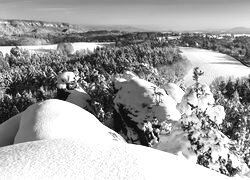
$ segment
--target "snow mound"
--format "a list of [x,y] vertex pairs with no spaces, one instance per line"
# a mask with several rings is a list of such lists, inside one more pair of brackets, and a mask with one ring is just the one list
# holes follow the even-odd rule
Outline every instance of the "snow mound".
[[184,159],[171,154],[138,145],[134,145],[117,143],[87,142],[62,139],[58,139],[56,140],[45,140],[23,143],[0,148],[0,172],[2,180],[17,179],[15,180],[23,179],[27,180],[40,179],[62,179],[60,180],[73,179],[77,180],[84,179],[88,180],[96,179],[100,179],[104,180],[109,179],[144,179],[148,180],[157,179],[188,179],[199,180],[205,177],[208,177],[212,179],[230,179],[225,176],[198,165],[192,164]]
[[34,104],[29,107],[23,112],[11,118],[4,123],[0,125],[0,134],[5,134],[0,137],[0,143],[2,146],[31,141],[46,139],[57,139],[61,138],[74,139],[82,141],[93,142],[108,142],[115,141],[125,143],[124,139],[120,135],[114,131],[105,126],[93,115],[80,107],[68,102],[55,99],[51,99],[38,103]]

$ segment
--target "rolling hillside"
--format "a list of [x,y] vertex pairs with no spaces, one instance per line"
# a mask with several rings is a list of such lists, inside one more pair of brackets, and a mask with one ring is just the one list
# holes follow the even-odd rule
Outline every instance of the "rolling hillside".
[[40,34],[48,35],[49,34],[53,35],[54,34],[76,33],[81,33],[89,31],[121,31],[130,32],[139,31],[143,31],[143,29],[136,28],[131,26],[121,25],[114,26],[110,25],[103,26],[97,25],[79,25],[60,22],[47,22],[43,21],[23,20],[6,20],[0,19],[0,36],[6,35],[9,36],[19,36],[25,34],[33,35]]
[[[192,64],[192,68],[197,67],[199,67],[204,71],[204,75],[201,77],[201,81],[205,83],[210,84],[217,78],[220,77],[229,78],[229,77],[233,78],[237,78],[246,76],[250,75],[250,68],[245,66],[235,59],[227,55],[212,51],[208,50],[201,49],[195,48],[180,48],[181,52],[182,50],[182,55],[186,57],[191,63]],[[188,74],[184,77],[184,82],[186,86],[191,86],[194,82],[192,76],[193,72],[191,68]]]

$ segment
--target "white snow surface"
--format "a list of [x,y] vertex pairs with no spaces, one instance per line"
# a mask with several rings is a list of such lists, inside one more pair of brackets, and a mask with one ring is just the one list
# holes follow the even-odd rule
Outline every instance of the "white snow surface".
[[193,68],[198,66],[203,72],[204,70],[204,75],[200,77],[200,82],[206,83],[206,84],[210,85],[216,78],[221,77],[229,78],[230,77],[236,77],[234,78],[248,76],[250,73],[250,68],[245,66],[235,59],[227,55],[209,50],[199,49],[198,48],[180,47],[180,49],[182,52],[181,54],[188,59],[191,63],[191,67],[192,69],[188,72],[184,78],[184,83],[187,87],[193,84],[194,82],[192,78],[193,74]]
[[164,87],[168,95],[172,97],[177,103],[180,103],[185,93],[179,86],[173,83],[167,83]]
[[212,121],[216,122],[215,123],[219,125],[220,124],[222,124],[223,120],[224,119],[226,115],[224,109],[224,107],[220,105],[216,105],[214,106],[210,106],[206,109],[206,113]]
[[105,126],[93,115],[80,107],[68,102],[55,99],[50,99],[52,100],[47,100],[40,103],[33,104],[20,114],[11,118],[4,123],[5,128],[8,128],[8,131],[0,126],[0,134],[6,133],[5,135],[0,137],[0,144],[3,146],[7,145],[11,145],[14,140],[14,144],[19,143],[38,140],[47,139],[57,139],[61,138],[78,139],[82,141],[86,141],[91,142],[95,141],[106,142],[115,141],[125,143],[124,139],[118,134],[114,131]]
[[[93,109],[89,103],[89,101],[92,99],[77,81],[80,78],[73,73],[75,72],[71,72],[67,71],[59,74],[58,73],[57,80],[57,88],[59,89],[63,89],[70,93],[66,100],[66,101],[74,104],[87,110],[91,112],[93,112]],[[78,85],[77,86],[75,89],[71,90],[66,90],[67,88],[67,83],[74,84]]]
[[[196,107],[203,112],[210,106],[213,105],[215,100],[214,101],[213,95],[210,90],[209,86],[206,84],[199,84],[197,88],[195,84],[187,88],[186,92],[182,99],[182,101],[178,104],[177,109],[183,114],[190,115],[195,111],[194,107]],[[197,89],[198,89],[198,91],[194,90]]]
[[103,142],[78,141],[66,139],[58,139],[54,140],[44,140],[22,143],[10,146],[0,148],[0,168],[1,180],[31,180],[35,179],[44,180],[67,180],[80,180],[84,179],[88,180],[133,179],[137,180],[142,179],[150,180],[155,179],[186,179],[199,180],[208,177],[211,179],[232,179],[221,174],[198,165],[189,162],[182,158],[165,152],[142,146],[122,143],[110,142],[111,143]]
[[116,110],[119,111],[119,105],[123,105],[125,109],[132,113],[128,115],[133,119],[133,121],[140,123],[144,123],[144,120],[153,121],[156,117],[160,122],[169,119],[176,121],[178,121],[181,117],[179,112],[176,108],[177,103],[172,97],[168,96],[164,90],[149,82],[145,80],[135,77],[130,80],[121,82],[117,81],[115,87],[120,88],[115,97],[114,102]]
[[155,148],[159,150],[160,150],[183,157],[187,159],[193,163],[196,163],[197,159],[197,156],[191,148],[191,145],[188,139],[187,134],[183,131],[179,125],[175,125],[177,126],[174,126],[170,135],[161,135],[160,137],[160,141],[156,147]]

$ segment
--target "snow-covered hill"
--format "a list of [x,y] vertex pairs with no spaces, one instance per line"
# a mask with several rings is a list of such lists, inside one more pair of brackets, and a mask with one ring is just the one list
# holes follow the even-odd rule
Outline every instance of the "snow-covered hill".
[[209,50],[200,49],[196,48],[181,47],[180,50],[182,51],[182,55],[186,57],[191,63],[191,69],[188,73],[184,78],[184,82],[186,86],[191,86],[194,82],[192,78],[193,68],[198,66],[201,69],[205,72],[203,76],[199,80],[204,83],[209,84],[215,79],[220,76],[225,77],[227,78],[232,76],[233,77],[237,78],[238,77],[248,76],[250,73],[250,68],[245,66],[235,59],[227,55],[216,52]]

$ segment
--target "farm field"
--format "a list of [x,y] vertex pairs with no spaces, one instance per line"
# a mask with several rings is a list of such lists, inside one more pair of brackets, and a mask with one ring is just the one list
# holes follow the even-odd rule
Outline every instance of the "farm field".
[[235,59],[227,55],[209,50],[199,49],[198,48],[180,47],[181,52],[182,56],[184,56],[190,61],[191,65],[191,69],[186,75],[184,78],[184,84],[187,86],[193,84],[192,76],[193,70],[192,71],[193,68],[198,66],[200,69],[204,71],[204,75],[199,79],[204,83],[208,84],[212,83],[212,81],[221,76],[228,78],[229,77],[235,78],[240,77],[248,76],[250,73],[250,68],[245,66]]

